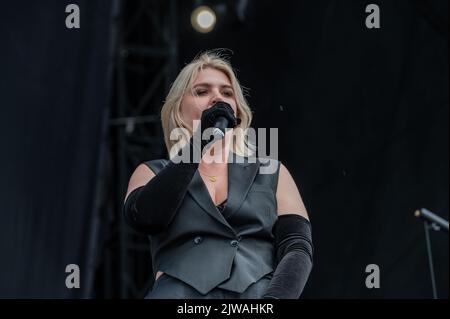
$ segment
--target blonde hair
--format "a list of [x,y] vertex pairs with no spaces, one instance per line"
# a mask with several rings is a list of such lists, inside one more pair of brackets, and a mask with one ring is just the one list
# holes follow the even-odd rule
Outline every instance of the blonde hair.
[[254,154],[255,146],[248,142],[246,138],[246,131],[250,126],[252,119],[252,113],[244,96],[243,90],[236,76],[232,67],[226,58],[221,55],[220,51],[215,50],[211,50],[198,54],[189,64],[185,65],[171,86],[161,110],[161,119],[165,142],[168,152],[171,157],[178,152],[179,148],[173,146],[179,142],[170,139],[170,135],[173,130],[177,128],[182,128],[190,134],[189,136],[183,135],[181,139],[185,140],[180,144],[184,145],[193,134],[191,126],[182,119],[181,112],[181,103],[184,95],[187,89],[191,89],[194,81],[200,71],[206,68],[212,68],[223,72],[229,79],[235,95],[237,112],[236,117],[240,118],[241,122],[233,131],[233,139],[231,151],[241,156],[248,156]]

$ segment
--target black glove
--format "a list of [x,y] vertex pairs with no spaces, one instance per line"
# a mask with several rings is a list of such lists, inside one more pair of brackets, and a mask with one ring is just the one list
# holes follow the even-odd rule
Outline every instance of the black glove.
[[[203,125],[207,128],[213,127],[219,117],[225,117],[228,121],[228,128],[233,128],[240,124],[241,120],[235,117],[234,112],[232,108],[227,102],[219,101],[212,107],[203,111],[201,121],[202,127]],[[203,131],[203,126],[202,129]]]
[[311,271],[313,262],[313,249],[311,231],[311,223],[305,218],[296,214],[287,214],[285,215],[280,215],[274,225],[273,232],[275,238],[275,242],[277,266],[266,291],[262,298],[265,299],[299,299]]
[[[164,231],[171,222],[183,200],[188,188],[189,184],[197,169],[199,163],[194,161],[184,162],[175,162],[171,160],[163,169],[144,186],[138,187],[129,194],[123,208],[124,215],[125,219],[130,226],[140,232],[148,234],[155,234]],[[227,103],[219,102],[212,107],[202,112],[201,123],[201,134],[208,128],[214,126],[217,116],[226,116],[230,123],[235,127],[237,122],[232,109]],[[192,137],[190,140],[178,153],[179,157],[189,147],[192,155],[196,146]],[[200,142],[201,152],[202,156],[206,147],[210,140]]]
[[[209,136],[205,140],[202,138],[204,133],[208,129],[212,129],[215,125],[217,123],[218,119],[222,117],[226,119],[228,124],[226,128],[234,128],[240,124],[241,120],[235,117],[234,112],[232,108],[229,104],[222,101],[219,101],[210,108],[203,111],[201,118],[201,132],[199,138],[201,141],[201,151],[202,157],[214,140],[213,131],[207,132],[207,136],[209,132]],[[226,133],[223,131],[224,135]],[[194,142],[196,141],[194,138]]]

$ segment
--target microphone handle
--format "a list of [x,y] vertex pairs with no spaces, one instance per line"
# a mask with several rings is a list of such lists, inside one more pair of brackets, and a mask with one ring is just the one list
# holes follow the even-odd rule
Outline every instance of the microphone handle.
[[220,139],[224,137],[226,128],[228,128],[228,121],[225,117],[221,116],[217,118],[215,123],[213,133],[216,139]]

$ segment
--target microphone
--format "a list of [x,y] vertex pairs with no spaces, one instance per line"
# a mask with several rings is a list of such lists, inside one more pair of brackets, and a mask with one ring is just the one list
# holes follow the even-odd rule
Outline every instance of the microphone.
[[215,139],[220,139],[224,138],[225,134],[225,131],[228,126],[229,122],[227,118],[222,116],[220,116],[215,119],[215,123],[213,129],[214,140]]
[[235,127],[241,123],[241,119],[235,117],[232,107],[228,103],[221,101],[219,101],[210,108],[204,111],[202,115],[205,119],[206,126],[212,128],[214,140],[219,140],[225,137],[226,129]]
[[448,232],[449,226],[449,222],[435,214],[428,210],[424,208],[415,211],[415,216],[423,219],[434,224],[440,228],[441,228],[446,232]]

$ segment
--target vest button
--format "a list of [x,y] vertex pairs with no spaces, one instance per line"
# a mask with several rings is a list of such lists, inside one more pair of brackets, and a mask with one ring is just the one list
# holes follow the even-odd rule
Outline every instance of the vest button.
[[202,237],[200,236],[196,236],[193,241],[194,241],[195,244],[200,244],[202,240]]
[[238,246],[239,242],[237,240],[233,240],[230,242],[231,246],[235,247]]

